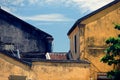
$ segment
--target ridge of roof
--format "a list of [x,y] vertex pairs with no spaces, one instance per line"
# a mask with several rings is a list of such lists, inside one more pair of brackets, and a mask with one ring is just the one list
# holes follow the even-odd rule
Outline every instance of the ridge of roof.
[[116,0],[112,1],[111,3],[109,3],[106,5],[94,11],[89,14],[86,14],[88,15],[81,17],[83,18],[78,19],[72,27],[68,32],[67,35],[68,35],[76,28],[77,24],[90,17],[94,15],[95,14],[96,14],[101,11],[106,9],[111,6],[119,2],[120,2],[120,0]]
[[[2,12],[7,15],[9,15],[9,17],[11,17],[16,20],[17,20],[21,23],[23,23],[27,25],[31,28],[39,32],[41,32],[45,34],[47,36],[53,38],[52,35],[49,34],[41,30],[30,24],[17,17],[14,15],[13,15],[10,13],[1,8],[0,7],[0,12]],[[26,27],[27,27],[27,26],[26,25]]]

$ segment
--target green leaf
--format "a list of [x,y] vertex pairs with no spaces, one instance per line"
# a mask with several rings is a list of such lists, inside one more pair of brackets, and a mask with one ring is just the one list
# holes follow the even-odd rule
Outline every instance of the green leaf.
[[118,24],[115,25],[115,29],[116,29],[120,30],[120,25]]
[[[120,35],[119,33],[118,37],[114,38],[115,37],[111,37],[106,40],[106,44],[110,46],[105,50],[106,55],[105,53],[105,56],[102,57],[100,61],[104,63],[107,63],[109,65],[113,65],[114,63],[115,67],[111,72],[110,70],[107,74],[108,77],[113,79],[114,80],[120,80],[120,66],[119,67],[118,69],[118,65],[120,65],[120,39]],[[120,30],[120,25],[116,24],[115,25],[115,29],[116,29]]]

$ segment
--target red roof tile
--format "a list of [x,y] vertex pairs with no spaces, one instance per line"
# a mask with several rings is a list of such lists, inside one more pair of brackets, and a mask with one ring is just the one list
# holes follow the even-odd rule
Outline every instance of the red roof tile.
[[49,53],[50,59],[53,60],[67,60],[66,53]]

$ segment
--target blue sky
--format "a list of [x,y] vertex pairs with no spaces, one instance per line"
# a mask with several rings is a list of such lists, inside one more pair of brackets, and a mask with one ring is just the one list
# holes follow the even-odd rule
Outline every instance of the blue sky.
[[54,37],[53,46],[53,51],[56,52],[65,52],[69,51],[69,40],[67,34],[67,33],[72,26],[75,22],[76,20],[93,11],[114,0],[0,0],[0,5],[2,8],[3,9],[18,17],[23,20],[44,31],[50,34]]

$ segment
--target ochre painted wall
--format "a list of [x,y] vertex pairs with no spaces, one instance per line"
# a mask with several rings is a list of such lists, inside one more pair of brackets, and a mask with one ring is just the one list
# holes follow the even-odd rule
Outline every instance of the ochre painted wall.
[[89,80],[89,75],[90,77],[89,72],[89,67],[83,64],[73,63],[72,64],[70,63],[65,64],[67,63],[50,63],[38,62],[34,62],[33,65],[32,69],[35,71],[37,71],[36,74],[36,75],[40,75],[36,77],[43,80]]
[[5,55],[0,53],[0,80],[10,80],[7,78],[11,75],[26,76],[27,78],[27,80],[89,80],[90,78],[90,73],[89,75],[90,71],[89,73],[90,69],[89,66],[90,66],[89,64],[77,63],[67,63],[61,62],[63,63],[59,62],[50,62],[52,61],[46,62],[47,61],[43,62],[33,62],[31,67],[29,67],[29,66],[22,63]]
[[100,63],[100,59],[105,55],[105,52],[104,52],[106,48],[109,45],[106,45],[105,41],[110,37],[116,37],[119,33],[120,35],[120,31],[119,31],[115,29],[114,28],[115,25],[112,23],[119,24],[120,24],[120,15],[119,11],[120,9],[117,9],[109,13],[103,17],[100,18],[88,24],[86,24],[85,29],[85,53],[84,58],[90,61],[91,63],[91,75],[94,76],[96,75],[96,72],[106,72],[114,68],[112,67],[114,66],[108,66],[108,65],[101,62]]
[[[78,59],[80,55],[79,52],[79,27],[78,26],[80,25],[77,25],[77,26],[74,30],[69,36],[70,42],[70,49],[72,57],[74,60]],[[77,42],[77,46],[76,44],[77,48],[77,52],[75,54],[75,45],[74,38],[76,34]]]
[[[90,77],[94,80],[96,80],[97,76],[97,73],[102,72],[106,72],[114,68],[112,67],[114,66],[108,66],[108,65],[101,62],[100,63],[100,59],[105,55],[105,52],[104,52],[108,45],[106,45],[105,41],[110,37],[117,37],[118,34],[120,34],[120,31],[114,29],[115,24],[120,24],[120,7],[117,6],[120,6],[120,1],[118,4],[108,8],[108,9],[101,11],[101,12],[94,15],[80,22],[76,27],[70,34],[69,36],[70,40],[71,41],[72,41],[71,39],[74,35],[75,33],[79,33],[79,52],[81,53],[76,53],[80,55],[80,59],[86,60],[90,61],[91,64],[90,73],[91,76]],[[81,26],[77,26],[81,24],[84,24],[84,32],[82,34],[84,35],[81,35],[82,30],[81,28],[80,30]],[[70,50],[73,50],[74,46],[75,45],[69,45],[71,46]],[[76,59],[76,55],[73,55],[73,58]]]
[[29,76],[28,70],[29,72],[30,68],[30,67],[15,60],[11,58],[10,58],[7,56],[1,53],[0,54],[0,80],[10,80],[7,78],[11,75],[18,75],[22,76],[20,75],[25,76]]
[[[105,41],[107,38],[117,36],[118,33],[120,33],[120,31],[119,31],[115,29],[114,28],[115,25],[112,23],[119,24],[120,24],[120,13],[118,13],[120,9],[116,9],[118,10],[115,10],[109,13],[103,17],[96,20],[95,21],[88,24],[86,24],[85,29],[85,35],[86,45],[89,46],[98,46],[99,48],[99,46],[103,47],[105,45]],[[88,40],[91,39],[93,42],[86,41]]]

